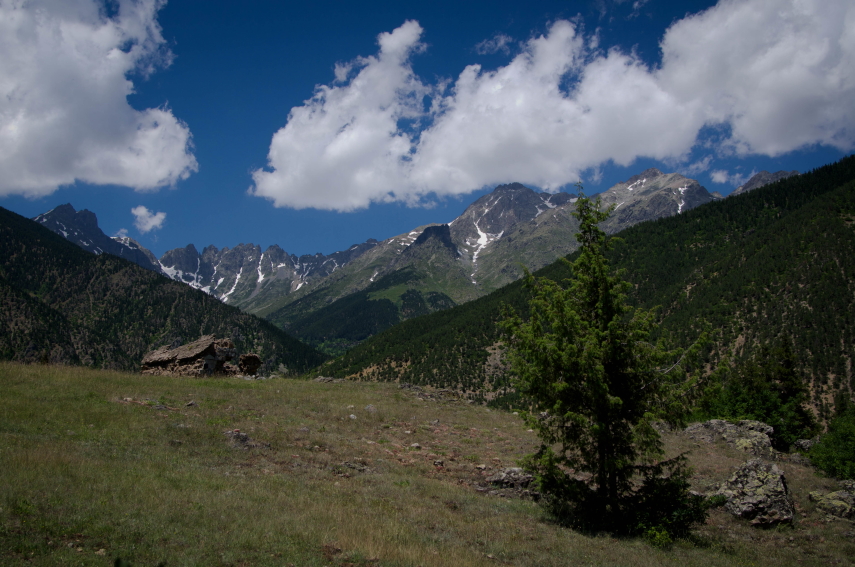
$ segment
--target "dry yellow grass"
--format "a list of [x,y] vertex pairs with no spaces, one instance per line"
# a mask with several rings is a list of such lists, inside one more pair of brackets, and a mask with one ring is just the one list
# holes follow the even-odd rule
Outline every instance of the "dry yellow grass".
[[[702,565],[823,565],[848,562],[855,554],[851,522],[827,521],[806,498],[808,490],[833,487],[801,465],[782,463],[800,511],[795,527],[761,532],[716,510],[693,542],[679,542],[669,551],[656,550],[642,541],[585,536],[552,524],[535,502],[483,495],[474,488],[497,468],[511,466],[537,442],[516,416],[459,401],[425,400],[390,383],[319,383],[294,380],[245,381],[236,379],[204,380],[151,377],[74,368],[0,364],[0,565],[109,565],[119,556],[137,565],[320,565],[444,566],[507,565]],[[726,447],[696,447],[680,436],[668,437],[669,451],[691,449],[699,488],[725,478],[746,456]],[[237,428],[257,446],[248,447],[223,433]]]

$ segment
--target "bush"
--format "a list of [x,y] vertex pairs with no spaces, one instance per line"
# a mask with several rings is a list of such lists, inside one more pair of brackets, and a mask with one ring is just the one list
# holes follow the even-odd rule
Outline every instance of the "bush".
[[855,479],[855,407],[850,406],[836,416],[829,424],[828,432],[809,450],[809,457],[814,465],[831,476],[840,479]]

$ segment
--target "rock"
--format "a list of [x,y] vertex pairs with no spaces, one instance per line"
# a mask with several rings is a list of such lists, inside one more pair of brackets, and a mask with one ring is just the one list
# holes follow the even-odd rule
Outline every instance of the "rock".
[[524,472],[522,468],[514,467],[503,469],[485,479],[495,486],[503,488],[526,489],[533,482],[534,478],[531,474]]
[[809,495],[810,500],[816,502],[818,508],[827,513],[840,518],[850,519],[855,518],[855,494],[845,490],[841,490],[823,495],[820,491],[811,492]]
[[363,409],[369,413],[376,413],[376,407],[370,404],[368,405]]
[[[227,375],[237,375],[243,372],[240,368],[228,363],[237,355],[234,345],[229,338],[216,339],[214,335],[207,335],[191,343],[181,346],[172,345],[161,347],[145,355],[142,361],[141,374],[148,375],[182,376]],[[248,365],[252,365],[256,359],[259,363],[255,370],[260,366],[260,358],[253,354],[241,355],[242,364],[245,357]]]
[[254,376],[262,365],[262,361],[258,355],[253,353],[239,355],[239,369],[242,374]]
[[810,450],[819,440],[819,436],[811,439],[799,439],[794,442],[794,446],[796,450],[806,452]]
[[762,422],[750,420],[742,420],[735,424],[724,420],[715,419],[706,422],[692,425],[684,429],[684,434],[694,440],[707,443],[713,443],[719,441],[723,441],[732,446],[754,455],[770,457],[774,455],[770,437],[774,431],[772,427]]
[[480,491],[496,496],[537,500],[540,498],[540,494],[531,487],[534,481],[533,475],[526,473],[523,469],[516,467],[502,469],[485,479],[491,486]]
[[244,449],[255,448],[270,448],[270,444],[257,442],[249,437],[246,433],[242,432],[238,429],[224,431],[224,435],[232,439],[233,445],[236,447],[240,447]]
[[765,462],[760,459],[753,459],[743,464],[730,479],[723,484],[717,493],[728,498],[725,507],[731,514],[751,521],[752,525],[764,527],[793,522],[794,508],[789,496],[783,473],[775,464]]

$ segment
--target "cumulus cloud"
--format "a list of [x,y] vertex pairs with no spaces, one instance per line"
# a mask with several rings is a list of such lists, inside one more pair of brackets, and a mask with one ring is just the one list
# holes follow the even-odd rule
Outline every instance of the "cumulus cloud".
[[[855,4],[844,0],[721,0],[715,7],[673,23],[661,40],[662,60],[655,66],[619,49],[603,49],[568,21],[555,21],[544,35],[531,38],[508,64],[492,71],[468,65],[452,83],[429,85],[413,74],[410,57],[423,49],[420,26],[413,21],[379,37],[379,54],[336,66],[337,86],[318,86],[312,98],[291,111],[287,124],[272,137],[267,169],[253,172],[255,186],[250,191],[280,206],[351,210],[377,202],[423,203],[431,197],[466,193],[493,184],[517,180],[553,191],[608,163],[627,166],[640,157],[683,163],[699,144],[715,155],[778,155],[818,143],[846,151],[855,147]],[[687,166],[691,172],[709,169],[711,156]],[[720,133],[716,139],[702,139],[703,128]]]
[[410,194],[401,182],[413,142],[413,135],[400,127],[402,121],[419,119],[424,113],[423,97],[430,92],[414,74],[410,65],[410,56],[424,48],[419,40],[423,29],[415,21],[409,21],[392,32],[380,34],[378,41],[380,49],[376,56],[361,58],[336,68],[336,77],[341,80],[351,73],[356,73],[344,86],[318,86],[312,98],[290,111],[287,125],[274,134],[268,158],[270,170],[255,170],[252,174],[255,185],[249,190],[253,194],[271,199],[276,206],[309,207],[343,210],[362,208],[374,201],[408,200]]
[[134,225],[140,232],[144,234],[162,227],[165,221],[166,216],[166,212],[160,212],[154,213],[144,206],[141,205],[130,209],[135,218]]
[[124,238],[128,236],[128,230],[124,228],[120,228],[114,235],[114,237],[119,238]]
[[166,107],[137,110],[128,105],[127,96],[135,91],[130,76],[144,77],[170,64],[172,55],[165,47],[156,16],[164,0],[120,0],[112,4],[115,14],[107,15],[104,3],[93,0],[0,0],[0,195],[20,194],[32,197],[49,194],[60,186],[80,181],[96,184],[117,184],[144,191],[172,185],[199,169],[192,152],[190,130]]

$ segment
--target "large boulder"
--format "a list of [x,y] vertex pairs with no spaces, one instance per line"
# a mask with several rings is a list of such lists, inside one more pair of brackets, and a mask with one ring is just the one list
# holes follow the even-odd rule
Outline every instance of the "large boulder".
[[241,367],[236,367],[228,363],[236,356],[236,350],[231,340],[227,338],[216,339],[214,335],[206,335],[191,343],[179,346],[164,346],[150,352],[143,357],[141,371],[144,375],[199,376],[219,374],[224,375],[235,375],[252,369],[254,374],[262,363],[257,355],[241,355]]
[[722,441],[741,450],[757,456],[771,457],[774,453],[771,443],[771,436],[774,432],[774,428],[762,422],[751,420],[744,420],[734,423],[719,419],[715,419],[702,423],[694,424],[684,429],[684,434],[690,438],[700,442],[711,443]]
[[775,464],[766,462],[760,459],[753,459],[743,464],[719,489],[718,494],[727,498],[725,507],[731,514],[748,520],[755,526],[768,527],[783,523],[791,523],[794,515],[794,508],[788,492],[783,473]]

